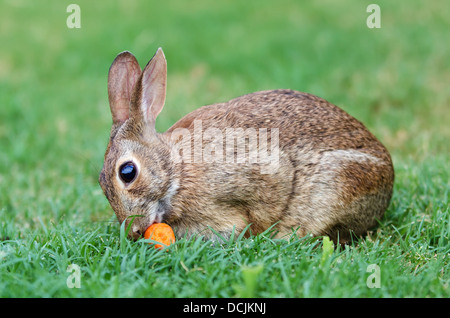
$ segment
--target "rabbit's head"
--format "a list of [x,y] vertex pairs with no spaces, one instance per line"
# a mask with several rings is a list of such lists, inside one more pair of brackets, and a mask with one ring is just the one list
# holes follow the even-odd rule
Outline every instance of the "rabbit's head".
[[142,72],[136,58],[129,52],[120,53],[110,67],[108,78],[108,95],[113,121],[109,143],[106,150],[104,164],[98,180],[120,223],[133,221],[130,234],[134,239],[142,235],[146,228],[155,222],[161,222],[171,213],[170,199],[176,190],[176,186],[172,177],[174,167],[170,161],[170,153],[171,149],[167,142],[156,133],[155,122],[157,116],[164,106],[166,90],[166,76],[167,70],[166,61],[162,49],[158,50]]

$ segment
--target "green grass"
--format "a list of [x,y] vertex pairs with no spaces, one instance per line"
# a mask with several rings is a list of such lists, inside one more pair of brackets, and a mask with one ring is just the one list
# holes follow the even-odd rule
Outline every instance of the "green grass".
[[[0,2],[0,193],[0,297],[450,297],[450,229],[448,155],[450,90],[448,31],[450,20],[447,1],[395,3],[380,0],[382,29],[368,29],[366,8],[370,1],[323,1],[319,3],[282,0],[275,2],[266,0],[225,2],[195,1],[145,2],[113,1],[108,5],[80,0],[82,29],[68,29],[66,8],[70,1],[21,1]],[[157,129],[163,131],[188,112],[202,105],[226,100],[256,90],[290,88],[318,95],[341,107],[360,120],[387,146],[393,156],[396,180],[392,203],[377,229],[366,238],[345,247],[326,247],[320,238],[273,239],[270,232],[248,238],[237,237],[215,244],[198,238],[180,238],[168,252],[155,250],[142,241],[134,242],[127,240],[97,182],[108,138],[111,121],[106,92],[107,71],[116,54],[124,50],[132,50],[143,67],[159,46],[164,49],[168,62],[168,94],[165,108],[158,119]],[[68,265],[74,263],[81,267],[81,288],[67,288]],[[378,265],[380,270],[380,288],[367,288],[370,264]]]

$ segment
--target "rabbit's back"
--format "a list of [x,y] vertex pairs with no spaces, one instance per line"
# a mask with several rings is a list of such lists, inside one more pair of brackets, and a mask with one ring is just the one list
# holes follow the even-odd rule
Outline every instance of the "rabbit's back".
[[269,91],[262,91],[246,95],[233,99],[228,102],[204,106],[188,114],[171,127],[165,134],[170,135],[176,128],[185,128],[194,131],[194,121],[199,121],[203,130],[213,127],[222,130],[229,128],[256,129],[266,128],[269,130],[275,128],[279,129],[279,145],[285,151],[293,155],[299,150],[304,153],[303,148],[311,148],[316,152],[321,153],[326,151],[350,149],[372,156],[387,162],[391,160],[389,154],[383,145],[367,129],[363,124],[338,107],[317,96],[292,90],[273,90]]

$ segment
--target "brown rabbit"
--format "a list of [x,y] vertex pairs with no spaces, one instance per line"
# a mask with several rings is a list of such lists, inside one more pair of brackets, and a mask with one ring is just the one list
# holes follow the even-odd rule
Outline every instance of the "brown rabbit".
[[[327,235],[337,242],[348,242],[353,235],[364,236],[383,215],[391,199],[394,176],[393,165],[388,151],[364,125],[339,108],[316,96],[291,90],[262,91],[239,97],[227,102],[202,107],[185,116],[163,134],[155,131],[155,121],[165,103],[167,67],[163,51],[159,49],[143,71],[132,53],[124,52],[116,57],[109,71],[108,92],[113,121],[110,140],[106,151],[104,165],[99,178],[100,184],[120,222],[130,222],[133,215],[142,215],[135,218],[131,227],[130,235],[137,240],[153,222],[165,222],[173,227],[177,236],[199,233],[214,239],[214,230],[226,237],[234,231],[239,234],[249,223],[251,233],[258,234],[275,224],[279,238],[295,232],[299,235]],[[253,151],[264,145],[270,145],[270,156]]]

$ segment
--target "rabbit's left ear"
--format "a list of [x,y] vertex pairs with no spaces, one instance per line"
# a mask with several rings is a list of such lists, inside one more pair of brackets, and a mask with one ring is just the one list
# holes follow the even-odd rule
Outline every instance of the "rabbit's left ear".
[[122,123],[129,118],[129,113],[130,103],[134,87],[141,75],[141,69],[134,55],[127,51],[125,51],[118,55],[113,62],[109,70],[108,77],[108,95],[113,121],[113,123]]
[[159,48],[153,57],[145,67],[135,89],[133,99],[132,112],[131,116],[136,118],[143,119],[146,124],[154,127],[156,118],[161,111],[164,105],[166,96],[167,68],[167,61],[161,48]]

